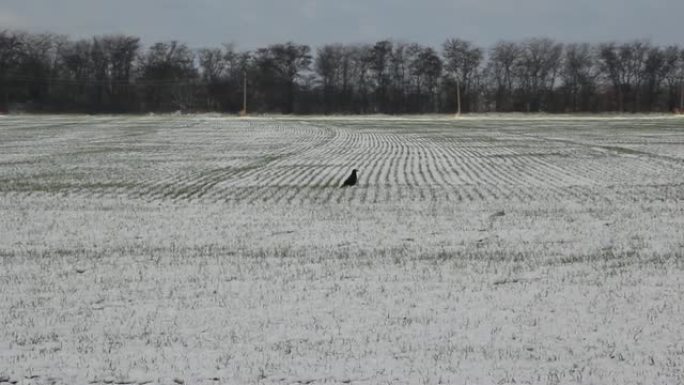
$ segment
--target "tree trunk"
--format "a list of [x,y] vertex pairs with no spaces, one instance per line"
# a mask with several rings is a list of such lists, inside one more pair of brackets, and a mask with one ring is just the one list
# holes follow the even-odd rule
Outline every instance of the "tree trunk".
[[457,85],[456,89],[457,93],[457,115],[461,115],[461,96],[460,87],[460,83],[457,79]]

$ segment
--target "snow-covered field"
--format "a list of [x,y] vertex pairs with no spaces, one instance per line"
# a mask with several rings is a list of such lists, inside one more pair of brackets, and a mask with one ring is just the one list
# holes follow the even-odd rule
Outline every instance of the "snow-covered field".
[[[93,117],[7,116],[0,120],[0,381],[28,384],[144,383],[227,384],[403,384],[683,384],[684,374],[684,119],[671,117],[555,118],[542,117],[398,118],[269,118],[235,119],[212,116]],[[359,169],[359,186],[343,189],[338,187],[353,167]]]

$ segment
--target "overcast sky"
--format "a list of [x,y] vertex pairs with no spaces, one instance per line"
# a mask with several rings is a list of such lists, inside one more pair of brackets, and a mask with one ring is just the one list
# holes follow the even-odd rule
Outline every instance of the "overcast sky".
[[39,32],[51,31],[78,37],[87,37],[97,34],[125,33],[141,37],[147,46],[156,41],[174,39],[182,41],[195,48],[219,45],[224,42],[235,42],[238,48],[249,49],[290,40],[316,47],[326,43],[372,42],[387,38],[439,46],[447,37],[459,37],[487,46],[501,39],[512,40],[530,37],[549,37],[564,41],[597,41],[645,38],[659,44],[684,44],[684,0],[391,0],[0,0],[0,29],[20,29]]

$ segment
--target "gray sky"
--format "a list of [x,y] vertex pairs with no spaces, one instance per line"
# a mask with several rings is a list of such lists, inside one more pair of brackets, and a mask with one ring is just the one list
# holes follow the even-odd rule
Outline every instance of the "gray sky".
[[530,37],[551,37],[565,42],[614,40],[623,41],[636,38],[646,38],[658,44],[684,44],[684,0],[395,0],[66,0],[0,0],[0,29],[20,29],[39,32],[49,31],[67,34],[73,37],[87,37],[97,34],[124,33],[141,37],[146,45],[162,40],[178,39],[195,48],[219,45],[224,42],[235,42],[238,48],[249,49],[289,40],[317,47],[325,43],[372,42],[386,38],[429,44],[436,47],[449,37],[465,38],[486,47],[500,39],[512,40]]

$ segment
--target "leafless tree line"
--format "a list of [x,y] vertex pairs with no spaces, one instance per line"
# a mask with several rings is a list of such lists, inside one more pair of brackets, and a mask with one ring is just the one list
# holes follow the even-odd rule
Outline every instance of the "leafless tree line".
[[53,34],[35,34],[13,31],[0,31],[0,109],[54,112],[123,112],[204,111],[237,112],[243,108],[243,80],[247,79],[247,101],[251,112],[351,114],[375,113],[398,114],[470,112],[663,112],[681,108],[683,103],[684,49],[677,46],[658,46],[647,41],[565,44],[546,38],[536,38],[519,41],[501,41],[486,50],[462,39],[447,39],[439,49],[419,44],[385,40],[370,44],[327,44],[313,51],[309,46],[289,42],[249,51],[239,51],[232,45],[194,50],[176,41],[160,42],[144,48],[138,37],[118,35],[79,40]]

